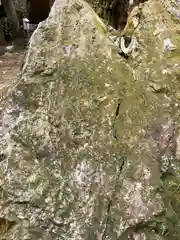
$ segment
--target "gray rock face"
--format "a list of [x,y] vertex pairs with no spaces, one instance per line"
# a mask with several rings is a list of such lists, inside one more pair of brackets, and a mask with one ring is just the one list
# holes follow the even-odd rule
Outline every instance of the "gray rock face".
[[[160,190],[161,172],[167,172],[171,167],[175,172],[178,167],[174,156],[179,154],[178,121],[178,82],[176,77],[178,73],[176,59],[165,60],[166,52],[159,51],[158,44],[163,44],[162,37],[151,32],[161,29],[152,29],[154,25],[149,25],[149,21],[155,22],[152,15],[155,11],[156,0],[144,5],[143,14],[149,17],[134,33],[138,39],[137,52],[127,60],[118,54],[119,50],[115,46],[110,39],[103,23],[88,4],[81,0],[56,0],[48,19],[40,24],[31,39],[21,77],[14,87],[10,89],[8,96],[3,100],[4,108],[1,115],[0,156],[1,201],[0,206],[0,235],[2,239],[10,240],[45,239],[59,240],[64,239],[75,240],[95,239],[99,240],[112,239],[132,239],[136,240],[155,239],[162,239],[167,232],[162,223],[159,231],[156,222],[161,216],[165,216],[166,206]],[[131,30],[127,24],[126,34]],[[161,18],[156,24],[161,24]]]

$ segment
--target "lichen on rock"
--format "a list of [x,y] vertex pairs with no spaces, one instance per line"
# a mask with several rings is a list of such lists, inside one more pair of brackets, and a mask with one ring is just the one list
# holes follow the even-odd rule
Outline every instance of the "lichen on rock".
[[[0,173],[1,181],[0,226],[7,222],[6,231],[0,231],[0,237],[7,240],[14,239],[22,240],[33,239],[70,239],[97,239],[102,240],[106,239],[161,240],[168,236],[172,239],[177,239],[175,233],[170,229],[167,216],[170,204],[169,193],[171,183],[167,177],[170,173],[175,183],[178,169],[179,149],[178,127],[179,123],[179,101],[177,97],[179,89],[178,72],[179,63],[164,47],[164,39],[170,38],[178,51],[178,37],[175,30],[175,24],[163,2],[153,0],[145,2],[139,10],[142,14],[138,25],[129,32],[128,27],[133,25],[127,25],[123,32],[124,36],[131,34],[137,38],[137,47],[128,59],[123,57],[110,39],[106,26],[87,3],[81,0],[56,0],[52,8],[48,19],[38,25],[31,39],[20,79],[10,90],[5,99],[5,106],[2,113],[2,122],[0,140]],[[168,25],[163,19],[164,15],[168,20]],[[175,35],[170,35],[171,31],[175,31]],[[130,15],[129,22],[134,18]]]

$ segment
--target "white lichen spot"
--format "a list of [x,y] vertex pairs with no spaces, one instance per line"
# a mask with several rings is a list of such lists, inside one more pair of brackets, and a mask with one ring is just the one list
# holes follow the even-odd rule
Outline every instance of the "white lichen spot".
[[158,22],[157,20],[156,29],[153,33],[154,37],[155,36],[159,35],[165,31],[165,28],[163,24]]
[[171,50],[169,51],[176,49],[175,45],[172,43],[170,38],[166,38],[165,40],[164,38],[164,50]]
[[45,200],[45,203],[51,203],[52,201],[51,197],[47,197]]
[[89,102],[88,101],[84,101],[83,103],[85,106],[89,106]]
[[[105,176],[105,172],[103,171],[103,167],[100,165],[98,169],[93,169],[89,162],[85,160],[78,164],[77,166],[73,172],[72,175],[72,179],[75,185],[79,190],[79,195],[81,199],[81,200],[86,201],[90,200],[89,190],[91,186],[93,183],[97,183],[98,188],[101,188],[105,185],[104,180]],[[95,190],[98,192],[98,189]]]
[[144,182],[146,182],[150,179],[151,175],[151,171],[146,167],[148,166],[145,166],[145,165],[141,163],[137,168],[136,172],[135,173],[136,176],[141,176],[141,180]]
[[85,162],[81,162],[80,165],[79,163],[75,170],[74,175],[73,173],[74,180],[79,186],[83,186],[87,181],[87,175],[88,171],[89,171],[87,162],[83,161]]
[[143,173],[144,179],[146,180],[150,179],[151,175],[151,171],[147,168],[144,168]]
[[170,163],[173,161],[173,156],[168,157],[167,155],[163,155],[161,158],[161,170],[162,172],[166,172],[169,168]]
[[105,84],[106,87],[110,87],[110,84],[106,83]]
[[162,74],[167,74],[168,72],[168,70],[167,69],[163,69],[162,72]]
[[107,69],[110,73],[113,69],[113,68],[108,66]]
[[147,206],[144,202],[142,198],[141,191],[138,189],[134,187],[133,192],[130,193],[132,194],[130,194],[128,202],[129,202],[129,207],[127,209],[127,214],[132,216],[133,218],[137,219],[144,218],[147,212],[148,211]]
[[144,189],[143,188],[142,182],[137,182],[135,185],[135,189],[140,190]]

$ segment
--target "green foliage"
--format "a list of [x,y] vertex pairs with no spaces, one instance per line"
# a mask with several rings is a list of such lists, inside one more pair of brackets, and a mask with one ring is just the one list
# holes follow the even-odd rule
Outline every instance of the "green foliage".
[[163,219],[157,219],[152,223],[149,225],[150,228],[157,233],[163,236],[167,236],[168,232],[168,225],[166,221],[162,218]]
[[86,0],[93,8],[98,15],[108,23],[110,22],[110,18],[113,16],[110,16],[108,9],[109,9],[109,5],[111,1],[112,0],[96,0],[94,1],[90,0]]
[[180,175],[178,172],[176,175],[166,176],[162,181],[161,191],[164,202],[165,203],[166,211],[165,215],[158,218],[149,226],[151,228],[159,234],[167,238],[164,239],[176,240],[180,240]]

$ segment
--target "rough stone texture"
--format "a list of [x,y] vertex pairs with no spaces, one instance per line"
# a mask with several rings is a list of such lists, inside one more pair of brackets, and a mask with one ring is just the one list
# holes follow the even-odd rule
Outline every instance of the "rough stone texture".
[[167,174],[170,169],[174,179],[179,166],[180,144],[179,129],[179,76],[180,72],[179,57],[178,20],[168,12],[170,1],[149,0],[132,11],[122,35],[130,37],[135,36],[138,41],[136,50],[125,58],[119,54],[119,50],[110,39],[105,26],[89,5],[81,0],[56,0],[48,19],[40,24],[31,39],[21,78],[3,100],[2,121],[0,140],[0,170],[1,188],[0,217],[0,237],[7,240],[48,239],[82,240],[89,239],[147,240],[178,239],[170,228],[167,218],[173,215],[172,208],[164,181],[168,186]]
[[13,0],[14,3],[17,10],[21,12],[26,12],[26,0]]

